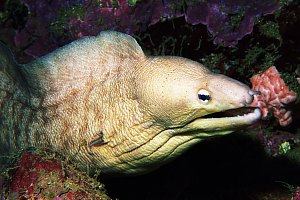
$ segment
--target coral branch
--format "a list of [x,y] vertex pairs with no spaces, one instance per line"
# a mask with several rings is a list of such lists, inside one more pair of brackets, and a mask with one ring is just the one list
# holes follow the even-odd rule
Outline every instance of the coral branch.
[[265,119],[267,118],[269,112],[273,113],[273,115],[278,119],[280,126],[285,126],[289,125],[292,121],[292,112],[288,110],[285,106],[295,101],[297,96],[294,91],[290,91],[288,86],[286,86],[283,80],[277,70],[275,66],[271,66],[271,67],[261,74],[254,75],[250,80],[252,84],[252,90],[259,91],[261,92],[261,95],[254,95],[254,101],[249,105],[251,106],[260,108],[262,112],[262,118]]

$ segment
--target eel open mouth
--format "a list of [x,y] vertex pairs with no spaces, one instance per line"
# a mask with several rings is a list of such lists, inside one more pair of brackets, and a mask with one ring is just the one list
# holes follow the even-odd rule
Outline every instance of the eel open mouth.
[[178,129],[176,132],[187,132],[196,131],[203,132],[202,136],[206,133],[214,133],[214,135],[228,133],[238,129],[242,127],[248,126],[253,124],[261,118],[261,112],[259,108],[250,108],[242,107],[244,108],[233,109],[222,112],[210,114],[194,120],[189,123],[183,127]]
[[207,115],[204,116],[204,118],[216,118],[231,117],[235,117],[244,116],[255,112],[255,108],[256,109],[258,108],[250,107],[242,107],[240,108],[232,109],[221,112],[214,113]]

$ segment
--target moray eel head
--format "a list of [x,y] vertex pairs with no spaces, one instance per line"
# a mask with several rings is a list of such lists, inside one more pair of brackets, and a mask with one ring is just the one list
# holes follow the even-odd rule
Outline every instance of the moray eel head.
[[223,75],[213,73],[199,63],[187,59],[176,57],[149,57],[138,71],[135,81],[135,86],[137,99],[142,108],[144,114],[147,118],[152,120],[151,126],[145,128],[145,130],[155,130],[149,132],[154,134],[140,150],[139,155],[129,163],[132,168],[128,173],[142,172],[147,167],[151,169],[173,159],[184,152],[193,145],[206,138],[228,134],[236,130],[252,124],[261,118],[261,111],[257,108],[246,108],[247,104],[251,103],[255,92],[245,85],[235,80]]
[[172,130],[176,135],[185,133],[186,134],[190,133],[200,137],[207,137],[225,134],[245,126],[252,124],[258,120],[261,115],[259,109],[244,107],[253,101],[253,92],[245,85],[235,80],[223,75],[213,73],[199,63],[185,59],[176,57],[164,57],[162,58],[155,58],[150,61],[152,67],[147,67],[146,71],[142,75],[147,75],[142,78],[143,82],[139,83],[140,87],[139,91],[141,102],[154,117],[157,121],[166,126],[167,130]]

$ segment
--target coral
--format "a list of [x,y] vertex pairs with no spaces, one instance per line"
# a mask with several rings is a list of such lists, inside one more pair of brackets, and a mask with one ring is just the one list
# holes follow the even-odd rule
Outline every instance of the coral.
[[237,41],[241,39],[246,35],[252,32],[254,23],[256,17],[263,15],[269,14],[279,9],[279,1],[249,1],[229,0],[223,1],[211,0],[201,2],[195,5],[195,3],[190,3],[187,9],[186,18],[187,23],[196,24],[201,23],[206,24],[209,31],[215,38],[214,41],[216,43],[222,43],[226,46],[232,46],[237,44]]
[[260,130],[256,136],[258,140],[262,143],[267,154],[274,157],[287,154],[287,153],[295,148],[295,146],[299,145],[300,141],[298,136],[294,134],[291,134],[287,132],[278,132],[280,131],[270,133],[270,134],[265,130]]
[[103,185],[84,174],[76,170],[71,166],[65,164],[52,156],[29,152],[25,152],[9,173],[10,178],[5,183],[6,186],[5,199],[82,199],[110,199],[105,193]]
[[300,200],[300,187],[299,185],[296,189],[295,193],[294,193],[292,198],[290,199],[293,200]]
[[180,2],[172,0],[158,1],[151,0],[147,1],[105,0],[101,1],[85,0],[80,1],[70,0],[65,0],[61,1],[57,0],[50,1],[44,0],[37,1],[29,0],[19,0],[25,4],[28,10],[28,16],[24,27],[17,30],[15,37],[15,43],[16,47],[24,50],[26,54],[33,58],[41,56],[71,41],[83,36],[92,35],[97,35],[100,31],[110,29],[128,33],[129,34],[136,34],[145,31],[148,27],[153,25],[162,20],[176,18],[184,16],[187,23],[194,24],[205,24],[213,37],[215,43],[221,43],[226,46],[230,46],[234,45],[247,34],[251,33],[253,28],[255,18],[264,15],[272,13],[280,8],[278,0],[255,1],[243,0],[245,1],[229,0],[223,1],[215,0],[193,1]]
[[290,91],[288,86],[286,86],[284,82],[281,78],[275,66],[272,66],[265,71],[261,74],[254,75],[250,80],[252,84],[252,90],[261,92],[261,95],[254,95],[254,101],[249,106],[259,107],[262,112],[262,118],[265,119],[270,111],[278,119],[280,126],[287,126],[292,122],[291,111],[284,107],[288,104],[296,100],[296,92]]
[[[175,17],[171,13],[171,6],[163,5],[161,1],[145,1],[145,3],[129,3],[125,0],[111,1],[110,0],[98,1],[85,0],[81,1],[64,0],[64,1],[55,0],[51,1],[43,0],[39,1],[25,0],[20,0],[27,6],[29,15],[25,27],[17,32],[14,39],[16,47],[23,49],[26,54],[33,58],[39,57],[67,43],[84,36],[97,35],[100,31],[109,29],[124,32],[131,34],[144,30],[149,25],[158,22],[162,16]],[[135,6],[130,5],[135,4]]]

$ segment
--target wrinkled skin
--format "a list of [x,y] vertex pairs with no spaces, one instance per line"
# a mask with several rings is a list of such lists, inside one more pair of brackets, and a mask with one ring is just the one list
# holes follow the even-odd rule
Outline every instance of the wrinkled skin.
[[73,160],[83,169],[87,167],[101,170],[106,173],[136,174],[150,171],[180,155],[190,147],[203,139],[214,136],[227,134],[245,126],[252,124],[260,118],[260,111],[256,109],[242,116],[220,117],[206,116],[210,114],[243,107],[250,103],[253,99],[249,88],[241,83],[225,76],[212,73],[202,65],[190,60],[178,57],[146,57],[140,47],[133,38],[125,34],[107,31],[96,37],[87,37],[74,42],[30,63],[23,65],[16,64],[9,52],[3,48],[0,53],[0,83],[1,150],[3,154],[31,146],[42,148],[49,148],[60,153]]

